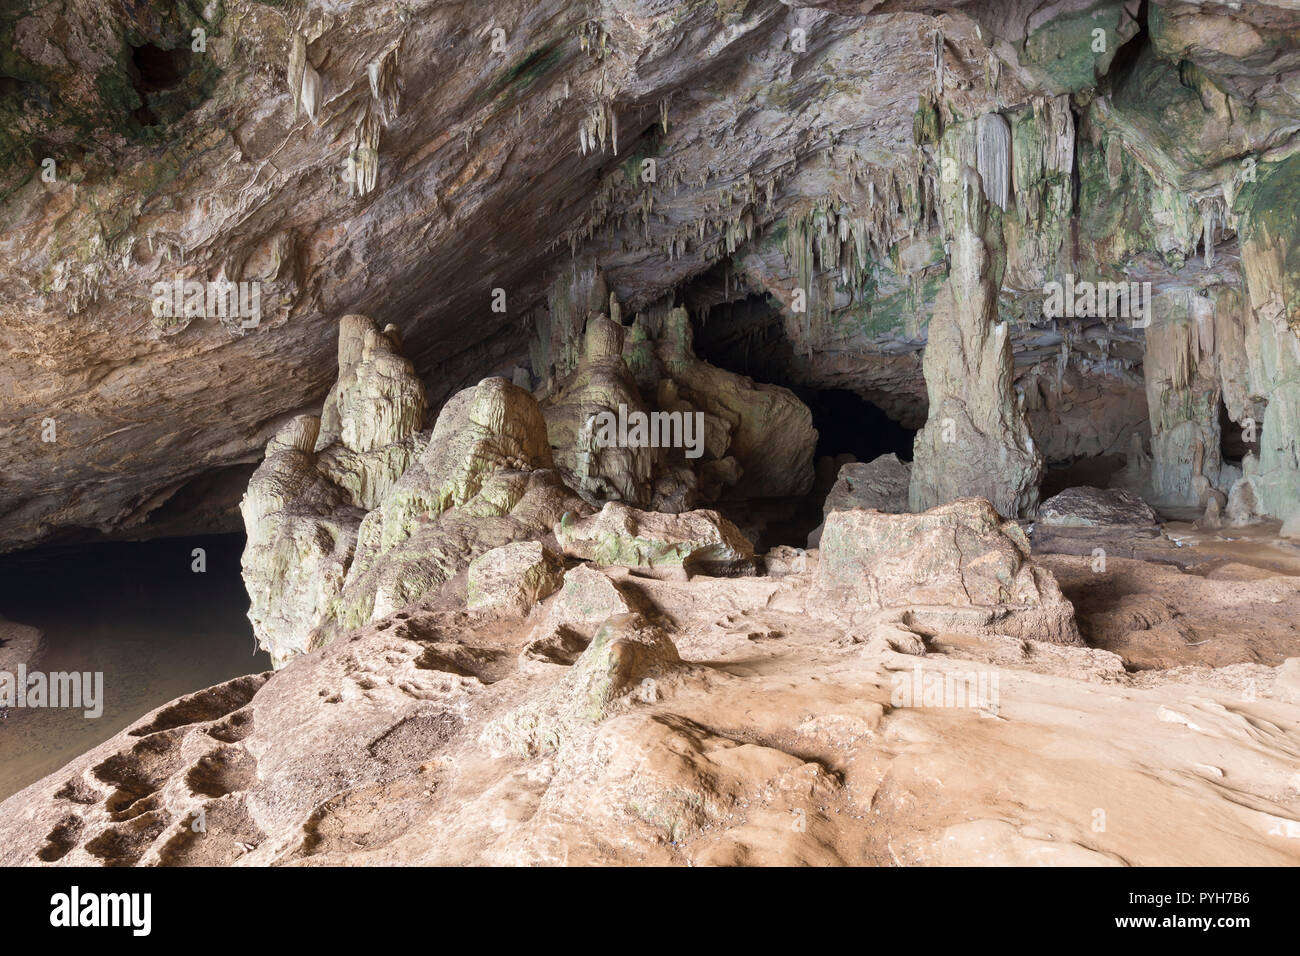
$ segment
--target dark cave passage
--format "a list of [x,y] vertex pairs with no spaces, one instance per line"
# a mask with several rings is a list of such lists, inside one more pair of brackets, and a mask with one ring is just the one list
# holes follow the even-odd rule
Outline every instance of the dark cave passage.
[[[129,542],[55,546],[0,556],[0,619],[37,628],[43,636],[35,657],[25,664],[29,672],[102,673],[102,716],[87,719],[82,708],[0,708],[0,799],[11,794],[116,734],[153,708],[180,696],[238,676],[270,670],[269,656],[254,647],[252,628],[247,618],[248,600],[240,574],[243,535],[218,535]],[[194,549],[202,549],[206,570],[196,573]]]
[[131,114],[141,127],[153,127],[174,121],[199,104],[206,97],[203,89],[206,72],[211,66],[193,52],[188,39],[174,48],[166,49],[152,43],[145,43],[131,48],[131,59],[128,69],[128,79],[142,104]]
[[809,535],[823,520],[822,507],[843,465],[849,462],[867,462],[891,453],[906,462],[911,462],[916,431],[897,422],[879,406],[849,388],[811,388],[795,374],[800,366],[780,314],[763,294],[737,297],[736,280],[719,267],[696,280],[684,293],[683,299],[692,313],[696,355],[715,366],[750,377],[755,381],[789,388],[809,409],[819,437],[814,456],[814,479],[809,493],[801,497],[720,503],[720,508],[751,536],[760,552],[780,545],[806,547]]
[[795,388],[795,392],[811,411],[819,436],[816,458],[852,455],[856,461],[868,462],[880,456],[892,453],[904,461],[911,461],[916,432],[896,422],[883,410],[852,391],[844,389],[811,390]]
[[1222,462],[1240,467],[1246,454],[1251,453],[1258,456],[1260,452],[1260,440],[1262,436],[1262,423],[1251,420],[1247,420],[1239,423],[1232,420],[1224,403],[1221,400],[1218,407],[1220,431],[1220,449]]
[[718,268],[697,280],[683,295],[693,316],[695,354],[715,366],[767,383],[789,388],[809,407],[819,436],[816,458],[850,455],[857,461],[870,461],[881,455],[893,453],[905,461],[911,461],[916,430],[902,426],[877,405],[848,388],[813,388],[793,376],[795,348],[786,336],[782,317],[765,295],[748,295],[728,301],[728,297],[736,294],[736,280]]

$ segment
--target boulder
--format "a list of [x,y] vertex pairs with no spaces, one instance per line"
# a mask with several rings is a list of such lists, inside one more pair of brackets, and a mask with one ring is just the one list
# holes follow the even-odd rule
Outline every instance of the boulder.
[[912,608],[914,618],[926,609],[949,609],[959,613],[929,612],[929,618],[944,625],[967,626],[1033,640],[1080,644],[1071,603],[1065,599],[1051,572],[1032,563],[1028,540],[1017,522],[1004,520],[985,498],[963,498],[919,514],[892,515],[870,510],[833,511],[827,519],[809,607],[828,615],[870,613],[886,608]]
[[563,580],[563,563],[557,555],[538,541],[520,541],[489,550],[470,562],[468,571],[467,604],[470,609],[500,608],[525,614],[536,604],[559,588]]
[[1158,518],[1154,510],[1136,495],[1128,491],[1116,488],[1074,487],[1065,490],[1044,502],[1039,508],[1037,523],[1044,526],[1085,528],[1116,527],[1139,529],[1151,529],[1158,526]]
[[1035,552],[1095,556],[1099,551],[1108,556],[1182,564],[1190,560],[1164,533],[1154,510],[1133,492],[1119,488],[1104,489],[1084,486],[1067,489],[1042,504],[1031,536]]
[[556,537],[566,554],[602,565],[649,568],[678,567],[694,573],[724,576],[755,573],[753,546],[730,521],[713,511],[699,510],[675,514],[639,511],[617,502],[610,502],[597,514],[584,519],[567,515],[555,528]]
[[[870,462],[847,462],[840,467],[838,477],[824,501],[823,514],[857,508],[874,510],[890,513],[902,513],[907,511],[912,465],[901,460],[893,453],[878,457]],[[817,548],[824,528],[824,522],[808,536],[808,548]]]
[[890,513],[901,513],[907,511],[911,466],[892,453],[880,456],[870,462],[852,462],[841,466],[836,482],[825,501],[823,514],[855,508],[875,510]]
[[557,596],[550,609],[547,620],[550,624],[574,627],[584,631],[593,627],[610,616],[629,613],[636,609],[635,604],[609,576],[585,563],[566,572]]

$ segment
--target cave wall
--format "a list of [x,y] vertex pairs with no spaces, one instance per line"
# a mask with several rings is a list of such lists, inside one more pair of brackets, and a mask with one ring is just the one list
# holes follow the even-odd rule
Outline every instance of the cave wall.
[[[1296,426],[1295,130],[1300,126],[1300,15],[1280,1],[1211,8],[1169,0],[726,2],[503,0],[489,4],[231,1],[206,9],[147,2],[126,7],[73,1],[1,10],[0,112],[6,114],[0,161],[0,548],[15,548],[76,528],[131,535],[200,476],[259,460],[269,438],[298,412],[318,408],[334,377],[336,318],[358,310],[401,325],[433,410],[483,374],[529,367],[528,341],[537,328],[573,346],[575,311],[550,299],[558,275],[598,266],[630,316],[668,307],[694,278],[723,266],[739,295],[764,296],[779,313],[790,384],[851,389],[915,426],[930,414],[922,356],[954,259],[942,201],[946,131],[996,115],[1010,134],[971,162],[999,222],[997,320],[1011,343],[1013,394],[1047,463],[1148,438],[1117,401],[1048,402],[1056,350],[1063,393],[1130,396],[1147,385],[1144,329],[1042,317],[1043,284],[1065,273],[1144,280],[1214,301],[1214,360],[1198,354],[1192,429],[1154,415],[1156,483],[1188,501],[1184,433],[1211,437],[1214,379],[1233,421],[1259,417],[1264,444],[1242,478],[1260,513],[1285,518],[1297,508]],[[263,314],[255,328],[202,315],[153,315],[152,285],[174,279],[259,281]],[[1071,437],[1082,408],[1108,410],[1087,442]],[[1230,497],[1232,473],[1203,476]],[[179,497],[165,516],[171,528],[184,526]],[[1162,344],[1150,380],[1165,381]],[[1160,324],[1186,326],[1171,304]],[[184,51],[200,29],[206,49]]]

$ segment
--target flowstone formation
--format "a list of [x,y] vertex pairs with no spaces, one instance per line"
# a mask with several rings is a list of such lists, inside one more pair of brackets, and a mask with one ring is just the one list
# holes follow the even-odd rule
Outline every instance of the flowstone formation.
[[351,315],[339,322],[339,379],[326,400],[321,418],[303,415],[286,424],[268,446],[266,459],[254,474],[241,506],[249,540],[241,563],[252,606],[249,615],[259,641],[278,668],[294,656],[327,642],[342,628],[352,628],[410,602],[466,570],[474,558],[509,543],[545,535],[566,512],[585,513],[586,505],[564,486],[554,469],[541,412],[530,394],[500,378],[489,378],[446,402],[431,433],[421,431],[426,408],[423,387],[402,355],[394,327],[382,331],[366,317]]
[[285,424],[267,446],[266,458],[254,473],[240,507],[248,537],[241,564],[251,603],[249,614],[256,636],[278,666],[308,648],[310,631],[331,617],[333,604],[351,564],[362,518],[405,471],[423,440],[420,433],[426,409],[423,388],[409,361],[402,357],[395,327],[382,331],[366,316],[350,315],[341,319],[339,331],[339,383],[327,399],[322,418],[302,415]]

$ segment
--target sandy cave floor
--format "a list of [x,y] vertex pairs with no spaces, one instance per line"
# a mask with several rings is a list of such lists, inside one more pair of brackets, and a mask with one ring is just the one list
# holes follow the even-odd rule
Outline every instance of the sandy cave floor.
[[[961,632],[927,634],[924,654],[901,653],[871,637],[870,626],[820,619],[806,601],[812,569],[780,577],[664,579],[613,568],[604,572],[675,644],[683,662],[601,721],[573,729],[558,749],[526,754],[485,730],[520,704],[556,694],[571,667],[520,653],[553,608],[554,596],[521,619],[430,604],[409,608],[292,664],[270,678],[245,678],[184,698],[0,805],[0,863],[313,865],[318,864],[858,864],[1295,865],[1300,859],[1300,689],[1279,663],[1300,654],[1300,553],[1286,544],[1170,528],[1193,551],[1189,569],[1116,558],[1098,575],[1085,557],[1042,556],[1076,606],[1088,649]],[[898,688],[936,678],[996,680],[996,695],[954,706],[899,706]]]

